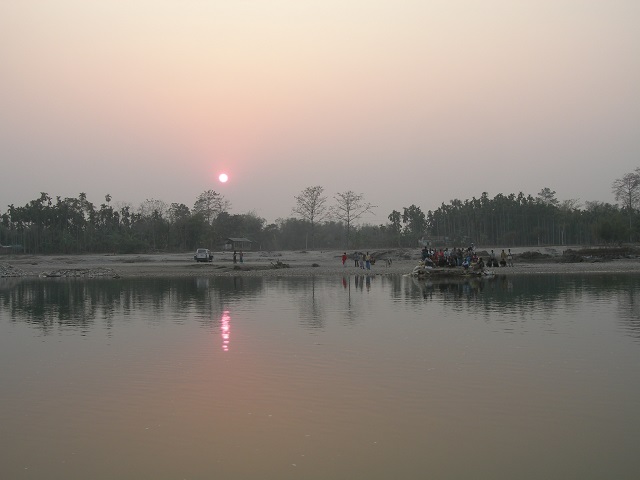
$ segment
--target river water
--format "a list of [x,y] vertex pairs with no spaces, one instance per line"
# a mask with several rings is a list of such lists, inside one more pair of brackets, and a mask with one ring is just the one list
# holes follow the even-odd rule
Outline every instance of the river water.
[[546,276],[506,276],[477,282],[434,284],[406,277],[145,279],[137,280],[0,280],[0,478],[12,479],[439,479],[636,479],[640,468],[640,282],[636,275]]

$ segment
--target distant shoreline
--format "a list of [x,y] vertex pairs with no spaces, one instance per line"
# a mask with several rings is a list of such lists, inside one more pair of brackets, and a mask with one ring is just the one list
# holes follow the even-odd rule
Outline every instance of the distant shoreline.
[[[90,254],[78,255],[0,255],[0,277],[23,277],[132,278],[244,276],[275,277],[292,276],[341,276],[365,274],[370,275],[397,275],[410,274],[420,258],[420,249],[389,249],[377,252],[381,256],[369,271],[355,267],[352,259],[348,258],[343,268],[341,261],[342,251],[311,251],[245,252],[243,264],[233,262],[230,252],[215,252],[212,263],[195,263],[192,253],[111,255]],[[571,263],[554,261],[561,255],[531,262],[517,258],[524,251],[531,252],[525,248],[514,252],[514,267],[501,267],[490,269],[500,275],[529,274],[567,274],[640,273],[640,258],[586,261]],[[391,259],[390,265],[385,261]]]

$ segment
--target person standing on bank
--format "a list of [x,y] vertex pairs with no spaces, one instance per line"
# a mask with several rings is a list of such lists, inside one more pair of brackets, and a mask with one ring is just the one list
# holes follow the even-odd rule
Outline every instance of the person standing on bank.
[[241,264],[243,263],[243,251],[240,251],[239,255],[239,259]]
[[237,262],[237,253],[234,249],[233,254],[233,264],[236,264]]
[[345,264],[347,259],[347,255],[346,252],[343,252],[341,259],[343,267],[347,266]]
[[487,266],[492,267],[497,267],[498,265],[496,258],[496,256],[494,250],[491,250],[490,254],[489,265]]
[[371,258],[368,251],[367,253],[366,251],[365,260],[366,269],[369,270],[371,269]]

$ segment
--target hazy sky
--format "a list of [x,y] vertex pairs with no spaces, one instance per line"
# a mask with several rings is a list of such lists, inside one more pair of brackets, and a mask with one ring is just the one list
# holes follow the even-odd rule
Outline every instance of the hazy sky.
[[[415,204],[428,211],[452,200],[521,192],[535,196],[544,186],[556,191],[558,199],[614,202],[610,183],[640,165],[640,0],[625,0],[0,0],[0,213],[10,204],[23,205],[43,192],[64,197],[86,192],[89,200],[100,205],[106,194],[135,206],[148,197],[192,206],[199,193],[214,188],[232,203],[231,213],[254,212],[270,221],[291,215],[295,195],[308,186],[322,185],[328,197],[351,189],[380,207],[370,223],[384,222],[391,211]],[[224,170],[231,180],[221,185],[216,178]]]

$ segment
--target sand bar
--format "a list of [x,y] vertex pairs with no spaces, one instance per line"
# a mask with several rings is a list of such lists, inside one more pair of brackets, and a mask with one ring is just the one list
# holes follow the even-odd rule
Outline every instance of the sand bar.
[[[182,277],[235,276],[335,276],[361,274],[380,275],[396,275],[409,274],[420,259],[420,249],[384,249],[372,250],[379,258],[369,271],[355,266],[350,257],[343,268],[341,260],[342,251],[302,251],[244,252],[244,262],[234,264],[231,252],[214,252],[214,260],[209,263],[198,263],[194,261],[192,252],[182,253],[133,254],[129,255],[110,254],[60,255],[9,255],[0,257],[0,276],[53,277]],[[493,268],[496,274],[514,275],[518,274],[625,273],[640,272],[640,258],[624,258],[603,260],[598,258],[587,258],[580,262],[561,262],[563,248],[546,247],[539,249],[514,249],[514,267]],[[537,251],[545,256],[541,259],[531,262],[519,257],[530,251]],[[491,249],[477,248],[482,253]]]

